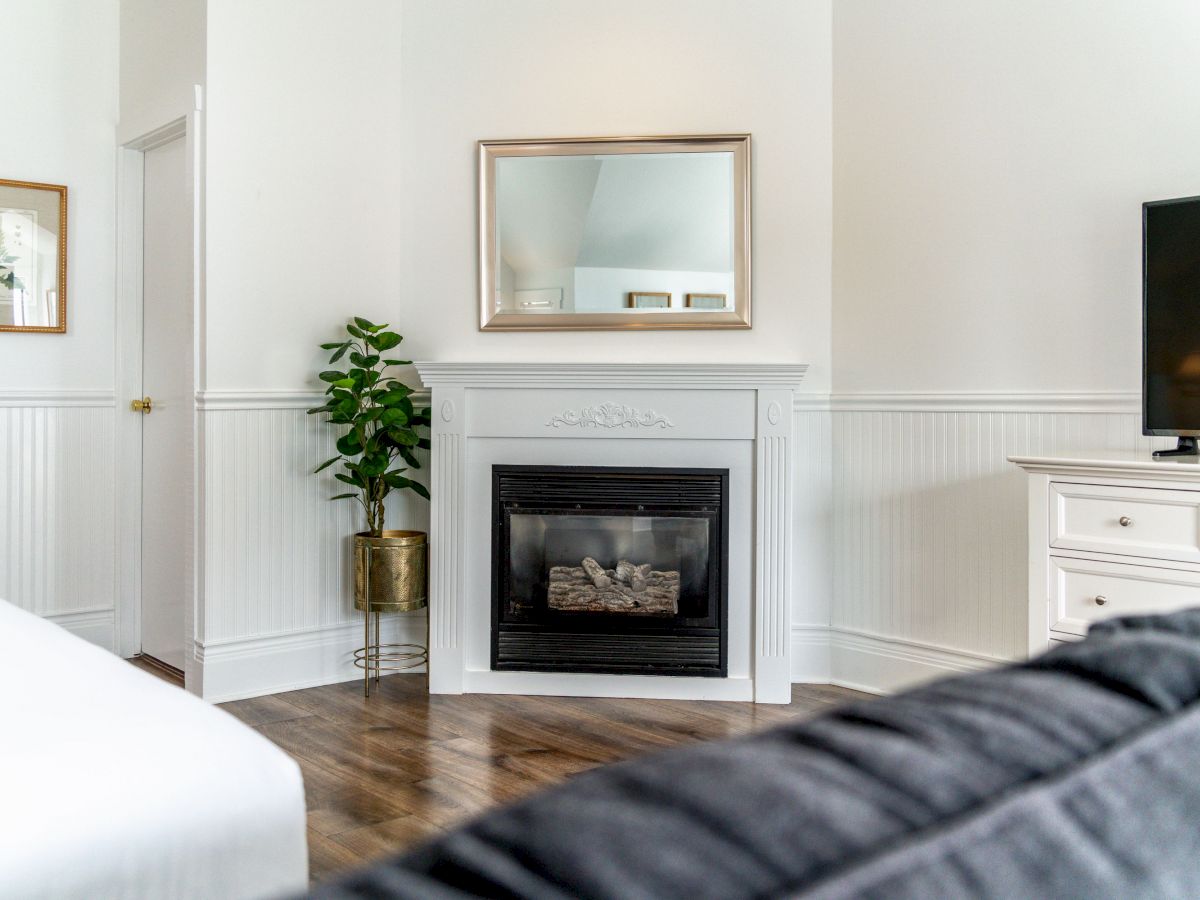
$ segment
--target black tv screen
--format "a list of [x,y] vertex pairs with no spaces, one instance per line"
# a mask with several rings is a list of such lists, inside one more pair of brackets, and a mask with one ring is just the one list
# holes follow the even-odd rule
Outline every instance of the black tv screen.
[[1143,203],[1143,302],[1144,306],[1143,359],[1143,432],[1148,435],[1200,435],[1200,197]]

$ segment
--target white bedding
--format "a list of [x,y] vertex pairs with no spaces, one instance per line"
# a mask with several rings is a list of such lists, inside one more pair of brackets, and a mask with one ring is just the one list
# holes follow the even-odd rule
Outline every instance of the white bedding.
[[0,600],[0,898],[95,898],[267,898],[306,890],[307,857],[303,787],[298,765],[270,742],[228,714],[37,617]]

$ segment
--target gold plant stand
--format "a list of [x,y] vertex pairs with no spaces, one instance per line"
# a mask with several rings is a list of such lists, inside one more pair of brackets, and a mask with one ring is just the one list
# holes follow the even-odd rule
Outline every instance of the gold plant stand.
[[354,665],[364,671],[364,696],[369,698],[373,679],[377,687],[382,672],[403,671],[427,665],[429,636],[427,619],[425,646],[408,643],[383,643],[381,639],[381,613],[413,611],[427,607],[427,535],[416,531],[385,531],[378,538],[365,533],[354,536],[355,608],[364,612],[364,646],[354,651]]

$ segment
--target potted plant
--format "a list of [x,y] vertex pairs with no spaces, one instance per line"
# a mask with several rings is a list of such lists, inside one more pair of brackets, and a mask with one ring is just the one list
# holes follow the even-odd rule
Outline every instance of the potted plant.
[[332,352],[329,364],[349,363],[345,370],[333,368],[320,373],[319,378],[327,384],[325,405],[307,411],[311,414],[327,414],[329,423],[345,430],[336,443],[338,455],[320,464],[315,473],[340,462],[342,469],[333,476],[352,489],[331,498],[357,500],[365,514],[366,530],[354,535],[355,608],[373,613],[415,610],[426,606],[426,535],[421,531],[385,530],[385,499],[394,490],[409,490],[429,500],[427,487],[405,474],[421,467],[415,451],[428,448],[429,408],[415,409],[411,399],[414,390],[388,374],[390,367],[408,365],[410,361],[385,357],[404,340],[400,335],[359,316],[346,325],[347,339],[319,345]]

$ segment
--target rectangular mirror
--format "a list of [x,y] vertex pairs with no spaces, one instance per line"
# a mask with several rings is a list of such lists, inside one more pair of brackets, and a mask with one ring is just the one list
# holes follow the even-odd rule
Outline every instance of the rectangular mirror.
[[575,139],[528,141],[481,141],[479,147],[481,329],[487,330],[671,328],[749,328],[751,324],[749,134],[682,137]]
[[66,234],[67,190],[65,186],[0,179],[0,331],[39,332],[66,332]]

